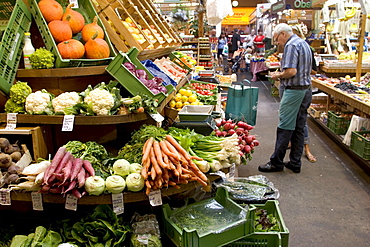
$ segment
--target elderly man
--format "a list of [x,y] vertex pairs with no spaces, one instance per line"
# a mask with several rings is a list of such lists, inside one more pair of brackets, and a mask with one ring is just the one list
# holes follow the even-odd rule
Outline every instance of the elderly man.
[[[280,102],[279,121],[276,134],[275,152],[271,155],[270,160],[267,164],[259,166],[259,171],[264,172],[274,172],[283,171],[284,166],[296,173],[301,172],[301,157],[303,152],[304,138],[304,128],[307,116],[307,109],[310,105],[312,96],[310,75],[312,66],[312,55],[309,45],[302,39],[293,33],[292,28],[288,25],[284,23],[277,25],[273,33],[274,42],[281,46],[284,46],[284,51],[281,63],[281,72],[276,72],[271,74],[272,80],[280,80],[280,84],[283,90],[283,95]],[[284,163],[284,159],[289,142],[291,140],[291,148],[289,156],[289,162]]]

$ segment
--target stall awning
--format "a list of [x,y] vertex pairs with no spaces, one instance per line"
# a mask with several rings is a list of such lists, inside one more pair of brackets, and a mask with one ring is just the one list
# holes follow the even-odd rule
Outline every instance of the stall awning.
[[254,10],[255,9],[251,7],[251,8],[246,7],[244,8],[240,7],[238,8],[233,8],[234,15],[230,16],[230,15],[223,19],[222,24],[223,25],[248,25],[249,23],[249,16]]

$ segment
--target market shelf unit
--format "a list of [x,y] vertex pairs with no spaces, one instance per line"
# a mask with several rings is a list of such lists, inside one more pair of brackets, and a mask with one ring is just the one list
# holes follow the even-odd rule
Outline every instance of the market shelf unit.
[[[197,61],[197,65],[199,66],[203,66],[207,69],[209,69],[213,68],[213,58],[211,48],[211,44],[209,40],[203,39],[202,38],[192,41],[186,41],[177,49],[179,50],[189,54],[193,54],[194,59],[198,60]],[[188,51],[190,52],[185,52]]]

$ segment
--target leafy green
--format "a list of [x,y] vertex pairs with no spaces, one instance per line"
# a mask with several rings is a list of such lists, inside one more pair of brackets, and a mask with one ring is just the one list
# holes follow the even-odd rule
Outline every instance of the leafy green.
[[256,208],[255,215],[255,231],[258,232],[265,232],[276,231],[280,231],[279,222],[273,214],[268,214],[267,210],[265,209],[260,208]]
[[[145,244],[141,241],[139,241],[139,237],[138,235],[134,234],[131,237],[131,243],[133,247],[161,247],[162,245],[160,240],[158,236],[150,234],[149,234],[148,238],[144,239],[147,241],[147,244]],[[140,238],[141,239],[142,239],[142,235]]]
[[28,237],[25,235],[15,235],[12,240],[10,247],[21,247],[25,245],[23,244],[27,241]]
[[31,244],[31,247],[33,247],[37,246],[40,241],[41,243],[41,240],[43,240],[47,232],[47,229],[46,228],[42,226],[38,226],[35,231],[35,235]]

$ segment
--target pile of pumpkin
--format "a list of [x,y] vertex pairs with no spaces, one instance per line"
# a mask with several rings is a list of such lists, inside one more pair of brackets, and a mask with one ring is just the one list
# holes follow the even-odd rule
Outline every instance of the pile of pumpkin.
[[[42,0],[37,4],[40,10],[47,23],[52,36],[57,44],[57,48],[60,54],[63,59],[78,59],[83,57],[90,59],[99,59],[108,58],[110,54],[110,47],[104,39],[104,31],[97,23],[98,18],[95,15],[93,22],[85,25],[85,20],[82,14],[77,11],[72,9],[73,4],[68,5],[65,11],[61,5],[56,0]],[[79,33],[81,33],[83,43],[77,39],[73,39],[73,36]]]

